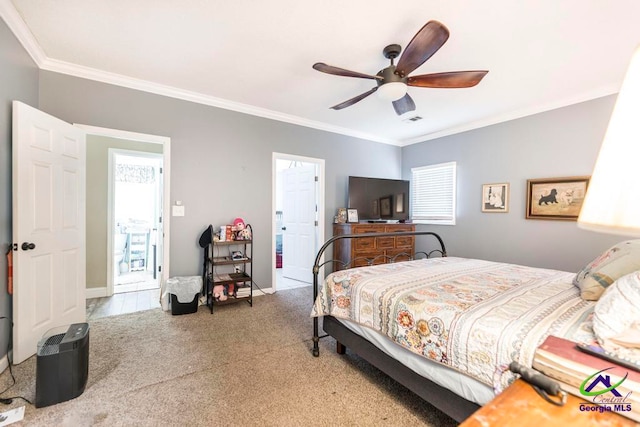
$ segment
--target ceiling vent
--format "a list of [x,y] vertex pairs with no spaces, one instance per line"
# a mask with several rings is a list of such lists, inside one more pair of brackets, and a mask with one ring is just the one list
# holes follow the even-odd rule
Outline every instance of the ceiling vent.
[[421,116],[416,115],[416,116],[409,117],[405,119],[401,120],[406,123],[416,122],[423,119]]

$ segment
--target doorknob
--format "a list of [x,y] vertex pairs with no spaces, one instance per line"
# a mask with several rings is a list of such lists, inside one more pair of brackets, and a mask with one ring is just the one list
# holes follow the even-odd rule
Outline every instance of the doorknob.
[[282,227],[281,229],[285,231],[286,231],[286,227]]
[[21,246],[22,250],[28,250],[35,249],[35,245],[36,244],[32,243],[23,242]]

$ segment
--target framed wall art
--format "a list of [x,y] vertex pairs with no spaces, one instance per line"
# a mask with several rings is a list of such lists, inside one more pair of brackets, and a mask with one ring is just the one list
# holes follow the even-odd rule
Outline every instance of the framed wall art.
[[482,189],[482,212],[499,212],[506,213],[509,209],[509,183],[497,183],[493,184],[483,184]]
[[575,177],[534,179],[527,180],[526,219],[543,219],[576,221],[579,215],[589,183],[590,176],[579,176]]

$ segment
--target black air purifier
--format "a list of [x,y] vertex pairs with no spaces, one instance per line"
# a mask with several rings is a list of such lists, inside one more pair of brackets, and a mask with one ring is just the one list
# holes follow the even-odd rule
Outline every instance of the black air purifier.
[[88,376],[89,340],[89,323],[78,323],[67,326],[51,329],[43,337],[38,344],[36,366],[36,393],[35,404],[36,408],[48,406],[76,398],[84,392]]

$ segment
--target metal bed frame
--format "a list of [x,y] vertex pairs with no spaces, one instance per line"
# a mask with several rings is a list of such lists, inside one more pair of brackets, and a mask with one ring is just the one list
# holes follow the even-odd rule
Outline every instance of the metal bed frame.
[[[338,354],[344,354],[347,347],[356,354],[410,390],[435,407],[459,422],[467,418],[481,406],[464,398],[416,373],[379,349],[369,341],[353,332],[331,316],[323,316],[323,329],[326,334],[319,336],[319,317],[313,317],[313,356],[319,357],[319,340],[329,336],[335,338],[337,343],[336,350]],[[422,231],[370,233],[337,235],[327,240],[317,253],[313,268],[313,297],[315,302],[319,292],[319,285],[318,278],[321,268],[325,267],[330,264],[346,268],[353,263],[355,259],[345,263],[333,259],[322,261],[326,249],[339,239],[352,239],[393,236],[433,236],[438,242],[440,247],[428,252],[420,251],[413,254],[404,253],[391,257],[381,255],[371,259],[366,259],[368,265],[372,265],[384,257],[386,262],[394,262],[398,256],[404,261],[408,255],[411,259],[428,258],[435,254],[442,256],[447,256],[444,242],[437,233]]]

